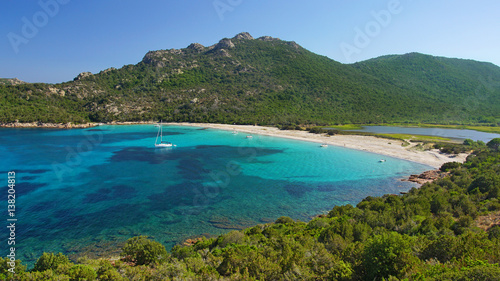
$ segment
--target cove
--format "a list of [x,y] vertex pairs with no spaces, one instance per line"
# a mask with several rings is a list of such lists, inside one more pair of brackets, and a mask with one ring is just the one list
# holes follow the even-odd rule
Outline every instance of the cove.
[[[111,252],[127,239],[136,235],[147,235],[164,244],[167,249],[189,237],[202,235],[211,236],[262,223],[272,222],[282,215],[308,222],[315,215],[328,212],[336,205],[355,204],[367,196],[376,196],[408,190],[416,185],[398,180],[431,168],[425,165],[384,156],[387,161],[380,164],[381,155],[333,146],[322,148],[316,143],[266,136],[254,135],[250,140],[242,133],[236,134],[226,131],[193,127],[164,126],[163,137],[178,146],[171,148],[154,148],[157,129],[152,125],[122,125],[69,130],[49,129],[0,129],[0,170],[6,180],[8,171],[16,171],[16,254],[25,264],[32,265],[43,252],[61,252],[73,258],[83,255],[91,256]],[[9,234],[7,230],[0,232],[0,237],[4,242]],[[2,255],[7,256],[7,247],[1,247]],[[6,202],[8,195],[4,192],[1,199]]]

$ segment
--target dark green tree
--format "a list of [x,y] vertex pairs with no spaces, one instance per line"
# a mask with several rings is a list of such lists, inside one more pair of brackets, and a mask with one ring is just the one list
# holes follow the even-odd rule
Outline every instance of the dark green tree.
[[363,257],[362,266],[365,272],[365,280],[379,280],[393,276],[399,278],[403,278],[408,271],[418,262],[418,258],[415,257],[412,252],[412,240],[410,237],[401,235],[395,232],[389,232],[389,233],[378,235],[368,240],[363,253]]
[[143,265],[157,263],[162,263],[168,258],[168,254],[164,246],[158,242],[150,240],[145,236],[137,236],[127,240],[127,241],[122,249],[122,256],[126,259],[124,260],[133,261],[138,265]]
[[499,151],[500,147],[500,138],[495,138],[493,139],[487,143],[487,145],[491,150],[495,151]]
[[49,269],[56,270],[59,265],[65,265],[70,264],[69,260],[66,256],[61,253],[56,254],[56,255],[52,253],[43,253],[42,255],[37,261],[34,266],[33,271],[37,271],[41,272],[45,271]]

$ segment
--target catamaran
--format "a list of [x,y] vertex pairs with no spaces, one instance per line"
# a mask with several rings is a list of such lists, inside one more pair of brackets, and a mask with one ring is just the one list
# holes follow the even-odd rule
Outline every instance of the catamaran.
[[[177,146],[170,142],[164,141],[162,139],[162,125],[161,121],[160,121],[158,133],[155,142],[155,147],[157,148],[168,147]],[[158,143],[158,137],[160,137],[160,143]]]

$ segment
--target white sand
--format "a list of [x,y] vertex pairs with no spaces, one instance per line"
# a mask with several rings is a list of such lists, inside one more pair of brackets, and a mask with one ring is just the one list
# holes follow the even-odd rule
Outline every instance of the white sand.
[[242,132],[249,134],[256,134],[293,139],[320,143],[324,143],[330,145],[341,146],[352,149],[362,150],[415,162],[438,168],[443,164],[447,162],[464,162],[468,154],[463,153],[456,156],[443,154],[436,149],[428,151],[415,150],[415,143],[405,147],[402,146],[403,142],[398,140],[391,140],[370,136],[348,135],[337,135],[331,136],[308,133],[307,131],[283,130],[273,127],[269,127],[246,125],[211,124],[207,123],[163,123],[166,125],[177,125],[202,127]]

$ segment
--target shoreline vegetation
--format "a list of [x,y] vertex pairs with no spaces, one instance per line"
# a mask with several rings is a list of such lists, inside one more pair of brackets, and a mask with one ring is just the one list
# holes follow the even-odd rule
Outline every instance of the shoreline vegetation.
[[[400,195],[368,196],[355,206],[350,205],[336,206],[326,215],[317,216],[308,222],[296,221],[288,217],[281,217],[272,222],[258,225],[241,230],[236,230],[214,237],[195,238],[175,246],[169,251],[152,237],[135,236],[125,242],[118,257],[80,258],[75,261],[60,253],[45,253],[40,256],[32,269],[27,270],[20,260],[10,263],[9,258],[0,258],[0,279],[5,280],[345,280],[497,280],[500,275],[500,145],[500,137],[476,148],[465,163],[446,163],[439,169],[448,175]],[[7,270],[13,264],[17,270],[15,276]]]

